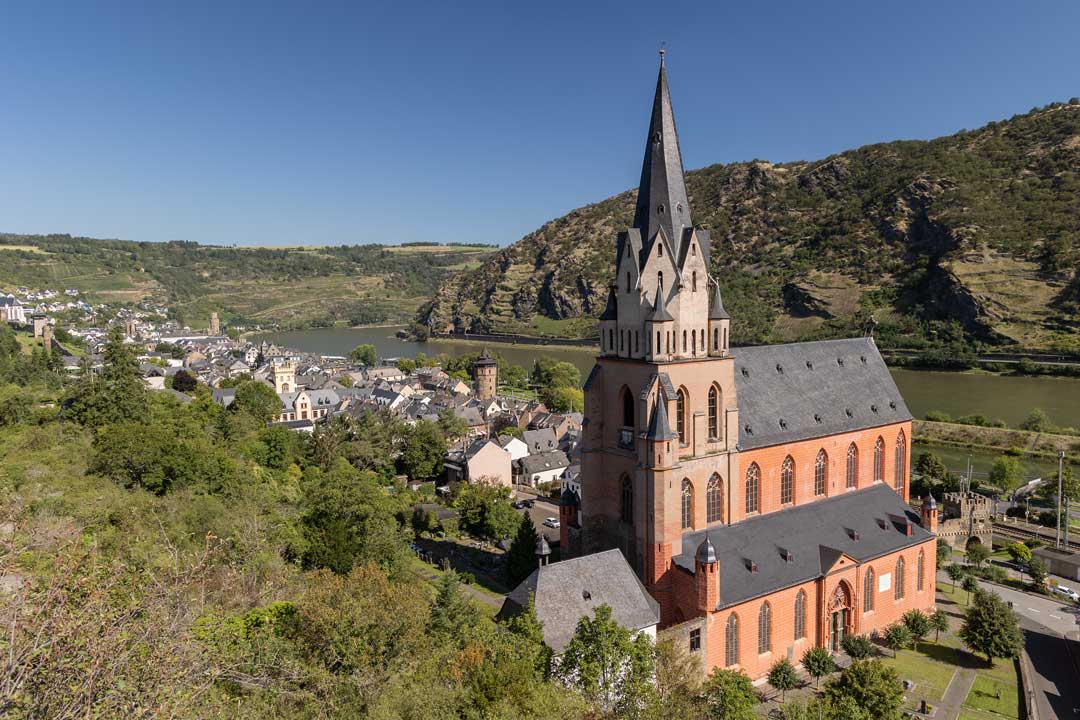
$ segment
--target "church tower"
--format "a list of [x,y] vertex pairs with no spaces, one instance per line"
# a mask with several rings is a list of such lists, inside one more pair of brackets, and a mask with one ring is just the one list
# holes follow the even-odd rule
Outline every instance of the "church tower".
[[738,422],[733,363],[728,347],[729,316],[723,306],[719,288],[710,275],[710,241],[708,231],[693,225],[664,59],[662,52],[646,142],[633,226],[617,234],[614,278],[600,322],[602,348],[586,384],[579,522],[563,524],[563,545],[572,555],[619,547],[651,593],[660,602],[662,625],[677,621],[683,611],[674,606],[672,558],[683,552],[682,534],[729,521],[733,479],[738,478]]

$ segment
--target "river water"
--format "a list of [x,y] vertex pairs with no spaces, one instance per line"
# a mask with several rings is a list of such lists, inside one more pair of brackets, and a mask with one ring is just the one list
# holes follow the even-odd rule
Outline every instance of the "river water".
[[[909,408],[915,417],[922,418],[929,410],[941,410],[955,417],[976,413],[1003,420],[1011,427],[1016,427],[1034,407],[1042,408],[1055,424],[1080,428],[1080,380],[1048,377],[1014,377],[994,375],[920,371],[893,369],[892,374]],[[277,344],[326,355],[346,355],[358,344],[366,343],[375,345],[380,357],[413,357],[422,352],[430,356],[444,353],[453,356],[476,352],[484,345],[456,340],[435,340],[423,343],[398,339],[395,334],[401,327],[377,328],[332,328],[273,333],[257,336],[256,340],[267,339]],[[580,369],[584,379],[591,369],[596,350],[588,348],[533,346],[491,343],[487,347],[503,356],[507,362],[530,368],[537,356],[544,355],[571,362]]]

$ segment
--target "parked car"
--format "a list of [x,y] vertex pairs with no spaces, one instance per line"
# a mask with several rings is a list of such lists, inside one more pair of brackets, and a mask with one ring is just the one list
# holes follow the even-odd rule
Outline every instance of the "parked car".
[[512,508],[519,509],[523,509],[528,506],[526,501],[517,501],[512,504]]
[[524,501],[523,502],[525,507],[529,508],[533,507],[535,503],[535,499],[528,499]]
[[560,528],[560,522],[558,518],[552,517],[548,517],[543,521],[543,525],[553,529],[557,529]]
[[1074,602],[1080,602],[1080,593],[1068,587],[1060,585],[1052,585],[1051,590],[1055,593],[1065,596]]

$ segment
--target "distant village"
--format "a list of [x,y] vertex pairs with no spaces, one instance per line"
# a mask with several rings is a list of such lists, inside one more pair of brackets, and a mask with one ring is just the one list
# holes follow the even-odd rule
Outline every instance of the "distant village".
[[[472,382],[466,382],[436,366],[422,367],[406,372],[398,367],[398,358],[383,358],[372,365],[360,364],[346,357],[315,354],[262,342],[232,338],[223,333],[218,313],[213,313],[208,326],[200,332],[165,319],[169,308],[146,304],[117,310],[96,325],[102,309],[81,299],[79,291],[30,290],[21,287],[11,294],[0,293],[0,321],[28,329],[50,353],[56,347],[68,372],[77,373],[84,367],[100,370],[110,325],[122,324],[126,341],[137,347],[141,375],[148,387],[189,403],[192,399],[176,376],[209,386],[213,400],[227,407],[235,398],[237,380],[251,379],[271,386],[282,402],[275,423],[297,432],[313,433],[317,424],[341,415],[357,416],[384,409],[408,425],[421,420],[435,421],[450,412],[467,428],[462,437],[448,438],[451,447],[444,462],[444,482],[484,482],[505,486],[524,485],[555,493],[565,489],[577,491],[582,413],[553,413],[539,400],[522,398],[519,391],[500,392],[497,363],[485,350],[475,364]],[[78,319],[65,327],[62,334],[80,343],[77,353],[57,338],[58,316]]]

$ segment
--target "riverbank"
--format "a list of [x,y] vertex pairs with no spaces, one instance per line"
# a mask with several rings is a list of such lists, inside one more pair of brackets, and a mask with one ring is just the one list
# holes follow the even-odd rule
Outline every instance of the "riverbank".
[[1080,437],[1002,428],[985,427],[919,420],[914,420],[913,425],[914,442],[998,453],[1009,453],[1053,460],[1057,459],[1060,452],[1065,451],[1067,461],[1073,464],[1080,464]]
[[482,335],[471,334],[467,335],[432,335],[427,339],[427,343],[447,343],[485,346],[493,343],[521,347],[539,347],[580,351],[594,350],[599,351],[599,345],[593,341],[585,340],[580,341],[561,338],[531,338],[523,336]]

